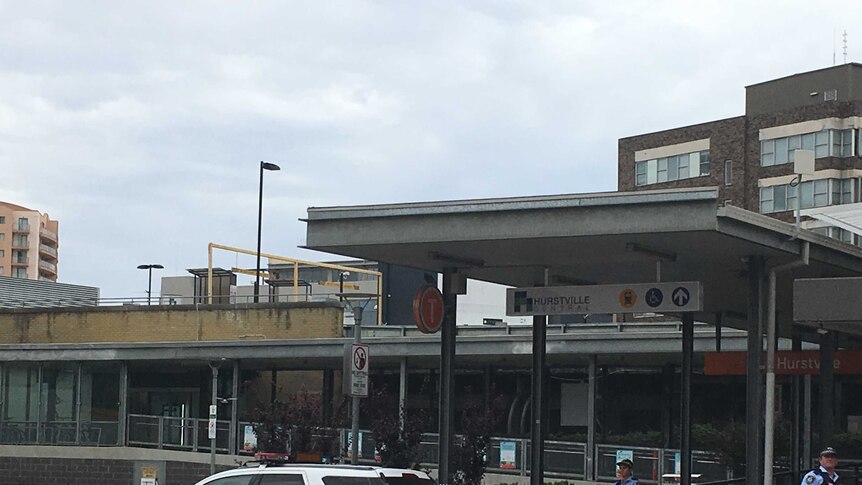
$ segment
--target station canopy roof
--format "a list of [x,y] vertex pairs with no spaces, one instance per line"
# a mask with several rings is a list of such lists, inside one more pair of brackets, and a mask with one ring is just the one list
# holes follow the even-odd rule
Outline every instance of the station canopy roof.
[[800,259],[804,240],[810,243],[810,265],[778,273],[778,319],[788,329],[792,312],[792,279],[799,278],[862,276],[862,249],[806,230],[796,231],[794,225],[729,205],[722,205],[716,187],[663,191],[618,192],[334,207],[314,207],[308,208],[306,248],[335,254],[440,272],[453,268],[469,278],[518,287],[541,286],[547,269],[550,285],[647,283],[656,281],[660,266],[661,281],[700,281],[704,291],[704,313],[695,316],[702,321],[713,321],[719,312],[725,324],[745,329],[747,321],[749,285],[747,260],[753,256],[763,256],[770,267]]

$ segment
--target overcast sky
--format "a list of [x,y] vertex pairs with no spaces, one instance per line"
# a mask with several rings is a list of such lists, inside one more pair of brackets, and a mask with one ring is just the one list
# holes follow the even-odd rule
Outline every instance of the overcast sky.
[[[141,263],[163,263],[162,275],[183,275],[186,268],[206,266],[209,241],[254,250],[256,241],[259,160],[273,161],[283,170],[265,174],[263,252],[310,259],[338,259],[296,248],[304,242],[306,208],[318,206],[590,192],[616,190],[617,138],[744,114],[744,85],[831,65],[843,62],[841,32],[848,30],[848,61],[860,61],[862,2],[642,1],[398,1],[59,1],[53,2],[0,0],[0,199],[39,210],[60,221],[59,281],[101,287],[103,297],[145,296],[146,274],[134,268]],[[216,265],[254,267],[254,259],[221,253]]]

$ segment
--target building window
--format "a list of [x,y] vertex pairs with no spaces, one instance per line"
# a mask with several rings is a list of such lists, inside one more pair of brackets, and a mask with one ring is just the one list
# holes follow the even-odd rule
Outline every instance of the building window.
[[5,240],[5,233],[0,232],[0,240]]
[[710,160],[708,151],[695,152],[638,162],[635,165],[635,182],[637,186],[647,185],[696,177],[709,174]]
[[18,229],[21,230],[29,230],[29,221],[27,218],[23,217],[18,219]]
[[13,236],[13,246],[28,246],[28,238],[26,234],[18,234]]
[[27,278],[27,269],[25,268],[13,268],[13,276],[17,278]]
[[855,129],[833,130],[829,129],[817,132],[761,141],[761,166],[768,166],[777,165],[794,162],[794,151],[799,149],[815,151],[815,158],[821,158],[829,156],[838,157],[852,157],[854,152],[853,141]]
[[780,212],[790,210],[796,210],[798,202],[803,209],[851,203],[855,201],[854,188],[854,179],[819,179],[800,183],[797,187],[786,185],[778,185],[760,188],[760,213],[767,213]]
[[724,185],[728,186],[732,185],[732,160],[725,160],[724,165]]
[[5,216],[0,216],[0,224],[5,224]]

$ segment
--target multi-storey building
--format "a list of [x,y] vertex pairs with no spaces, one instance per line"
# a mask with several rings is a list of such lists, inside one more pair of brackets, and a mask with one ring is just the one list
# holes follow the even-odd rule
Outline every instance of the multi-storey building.
[[58,247],[58,221],[50,219],[48,215],[40,212],[10,203],[0,201],[0,276],[9,276],[27,279],[57,281]]
[[[862,110],[862,64],[850,63],[764,82],[746,87],[745,114],[741,116],[619,139],[618,187],[620,191],[707,186],[717,186],[725,203],[772,216],[785,221],[793,221],[798,203],[803,215],[817,208],[860,201]],[[802,226],[849,242],[862,243],[859,237],[845,230],[804,217]],[[794,171],[794,156],[799,148],[815,152],[815,174],[803,176],[799,184]]]

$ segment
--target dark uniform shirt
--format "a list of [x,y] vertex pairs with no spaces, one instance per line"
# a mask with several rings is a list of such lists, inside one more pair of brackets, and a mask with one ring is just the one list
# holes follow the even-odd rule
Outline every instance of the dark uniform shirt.
[[839,483],[839,478],[837,473],[834,473],[831,477],[828,472],[821,466],[810,471],[804,475],[800,485],[814,485],[837,484]]

